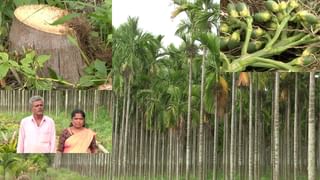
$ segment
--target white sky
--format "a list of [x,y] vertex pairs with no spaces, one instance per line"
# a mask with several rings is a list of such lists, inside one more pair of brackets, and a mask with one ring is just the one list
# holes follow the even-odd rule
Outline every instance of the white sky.
[[[149,32],[155,35],[163,35],[165,36],[162,41],[165,47],[171,43],[173,43],[178,46],[181,42],[180,38],[174,35],[180,20],[186,18],[185,14],[181,14],[172,20],[170,17],[175,8],[173,4],[172,0],[112,0],[112,23],[115,28],[118,28],[120,24],[126,23],[129,16],[134,17],[139,17],[138,26],[145,32]],[[219,0],[215,0],[215,2],[219,2]]]

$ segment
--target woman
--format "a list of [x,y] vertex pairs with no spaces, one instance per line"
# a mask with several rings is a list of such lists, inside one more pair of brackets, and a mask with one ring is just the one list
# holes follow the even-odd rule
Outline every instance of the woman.
[[95,137],[95,132],[87,128],[85,128],[85,112],[79,109],[75,109],[71,114],[71,117],[72,121],[69,128],[63,130],[62,134],[59,139],[58,149],[57,151],[65,153],[95,153],[97,148]]

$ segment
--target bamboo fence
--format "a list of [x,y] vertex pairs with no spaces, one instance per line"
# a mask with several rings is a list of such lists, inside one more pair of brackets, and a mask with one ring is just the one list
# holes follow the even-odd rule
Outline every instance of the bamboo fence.
[[52,166],[57,169],[62,168],[68,169],[72,171],[78,172],[80,175],[92,177],[100,180],[111,179],[112,176],[111,171],[112,166],[111,161],[111,157],[110,153],[85,154],[80,153],[68,154],[64,154],[59,153],[55,154],[54,159]]
[[112,117],[112,107],[113,95],[112,91],[86,90],[52,90],[48,91],[32,90],[0,90],[0,112],[7,112],[11,113],[24,112],[30,112],[29,98],[35,95],[43,96],[44,100],[45,108],[45,113],[58,115],[58,113],[63,112],[67,113],[71,112],[74,108],[80,108],[87,112],[87,111],[92,112],[93,120],[95,120],[97,116],[99,106],[105,106]]

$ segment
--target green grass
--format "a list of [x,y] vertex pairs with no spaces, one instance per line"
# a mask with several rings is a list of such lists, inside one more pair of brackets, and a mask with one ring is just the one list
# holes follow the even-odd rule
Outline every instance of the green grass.
[[[150,180],[167,180],[170,178],[166,176],[149,177],[136,176],[134,177],[113,177],[114,180],[125,180],[123,179],[128,180],[141,180],[145,179]],[[184,180],[187,179],[183,176],[179,176],[178,179],[180,180]],[[188,179],[193,180],[197,180],[199,179],[195,177],[191,177]],[[174,175],[172,175],[172,179],[176,179],[176,176]]]
[[[99,108],[95,122],[93,119],[92,112],[86,112],[86,121],[87,127],[91,129],[97,133],[97,139],[110,153],[112,149],[112,121],[110,116],[105,108]],[[18,134],[20,120],[26,117],[31,115],[31,113],[0,113],[0,123],[1,131],[5,132],[6,134],[11,135],[15,130]],[[66,113],[61,111],[56,117],[56,113],[48,114],[44,114],[50,117],[55,121],[56,131],[57,136],[60,136],[63,130],[68,127],[71,121],[70,112]],[[0,144],[2,140],[0,137]]]
[[[124,180],[122,179],[129,180],[141,180],[145,179],[156,180],[167,180],[170,178],[166,176],[163,176],[150,177],[136,176],[127,176],[125,177],[113,177],[114,180]],[[260,177],[260,180],[270,180],[272,179],[271,174],[270,174]],[[225,180],[223,173],[218,173],[217,175],[217,179],[220,180]],[[306,180],[308,179],[307,176],[302,176],[302,175],[297,177],[298,180]],[[212,179],[212,173],[205,176],[205,179]],[[192,176],[188,179],[193,180],[197,180],[200,178],[193,176]],[[184,180],[187,178],[184,176],[179,176],[178,179],[180,180]],[[236,174],[235,180],[240,180],[240,177],[237,175]],[[177,179],[177,178],[173,173],[172,177],[173,179]],[[280,178],[280,180],[285,180],[284,178]]]
[[[271,180],[272,178],[272,176],[271,171],[267,171],[266,173],[261,175],[260,178],[260,180]],[[217,177],[217,179],[221,180],[225,180],[225,178],[223,172],[218,172]],[[297,179],[300,180],[306,180],[308,179],[307,176],[303,175],[298,175]],[[235,179],[235,180],[239,180],[241,179],[239,174],[236,174]],[[212,179],[213,174],[211,172],[208,177],[208,179]],[[286,180],[285,178],[281,177],[280,176],[280,180]]]
[[60,169],[48,168],[46,173],[36,174],[32,174],[28,176],[30,176],[32,180],[44,180],[42,179],[51,180],[94,180],[94,178],[83,176],[82,177],[79,173],[75,172],[65,169]]
[[[73,180],[95,180],[95,178],[92,178],[87,176],[83,176],[76,172],[65,169],[60,169],[48,168],[46,173],[39,173],[35,174],[27,173],[25,174],[33,180]],[[9,173],[6,173],[6,179],[15,179],[15,177]],[[0,179],[4,179],[1,173],[0,178]],[[0,172],[3,173],[1,170]]]
[[[54,159],[54,155],[50,154],[20,154],[8,153],[6,154],[0,154],[0,159],[4,159],[5,163],[0,162],[0,180],[9,179],[7,180],[15,179],[19,176],[26,176],[34,180],[65,180],[94,180],[93,178],[87,177],[80,175],[80,172],[74,172],[74,171],[62,168],[56,169],[48,166],[53,163]],[[90,171],[87,169],[82,171],[86,174]],[[4,168],[5,166],[6,174],[4,178]],[[100,178],[103,179],[108,179],[106,178]],[[99,178],[94,178],[97,179]]]

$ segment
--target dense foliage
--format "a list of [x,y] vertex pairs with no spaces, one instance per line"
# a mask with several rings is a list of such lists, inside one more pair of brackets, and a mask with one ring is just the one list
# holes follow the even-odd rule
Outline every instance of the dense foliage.
[[[193,113],[196,118],[200,100],[201,64],[203,54],[203,48],[207,48],[205,56],[206,78],[206,86],[207,96],[211,96],[211,91],[217,78],[218,51],[219,51],[218,40],[214,33],[215,24],[218,17],[219,5],[212,3],[211,1],[204,5],[208,9],[202,9],[202,5],[200,1],[194,4],[190,3],[183,4],[183,1],[174,1],[178,5],[176,11],[172,13],[172,18],[183,12],[190,12],[190,19],[183,21],[177,29],[177,35],[184,41],[178,48],[172,44],[167,47],[162,47],[161,42],[162,36],[155,36],[149,33],[144,32],[138,26],[138,19],[129,17],[127,23],[122,24],[119,28],[115,29],[113,36],[113,88],[117,96],[123,98],[132,97],[130,104],[139,104],[139,107],[146,110],[145,116],[147,121],[148,127],[157,126],[163,128],[173,127],[178,125],[179,119],[186,118],[188,93],[188,84],[189,64],[192,68],[192,100]],[[206,31],[200,29],[205,27]],[[191,62],[189,58],[193,59]]]

